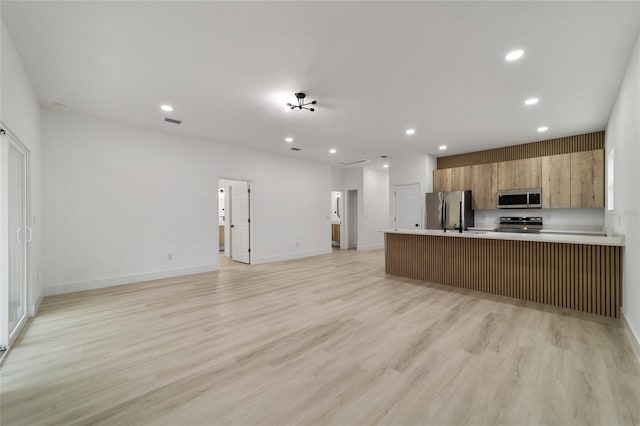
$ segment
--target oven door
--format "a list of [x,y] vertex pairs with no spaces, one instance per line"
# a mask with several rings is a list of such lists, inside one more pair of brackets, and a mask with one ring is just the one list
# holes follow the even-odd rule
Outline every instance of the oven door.
[[498,193],[497,204],[499,208],[528,208],[528,192],[523,192],[521,193]]

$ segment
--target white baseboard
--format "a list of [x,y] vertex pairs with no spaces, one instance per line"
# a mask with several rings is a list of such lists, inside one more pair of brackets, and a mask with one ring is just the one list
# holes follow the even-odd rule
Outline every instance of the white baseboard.
[[252,264],[262,264],[280,261],[290,260],[320,255],[328,254],[332,253],[332,248],[331,247],[324,249],[296,252],[273,256],[256,258],[252,262]]
[[633,347],[636,356],[640,361],[640,335],[638,332],[628,320],[623,309],[622,311],[622,317],[625,324]]
[[380,243],[378,244],[362,245],[358,245],[357,248],[358,251],[366,251],[370,250],[383,249],[384,247],[384,243]]
[[219,270],[219,264],[211,264],[171,270],[167,270],[138,274],[134,274],[104,278],[59,284],[46,285],[43,290],[44,296],[48,296],[68,293],[95,289],[134,283],[139,282],[179,276],[207,272],[215,271]]
[[44,297],[44,290],[41,290],[40,293],[36,299],[35,303],[31,306],[30,315],[30,317],[35,317]]

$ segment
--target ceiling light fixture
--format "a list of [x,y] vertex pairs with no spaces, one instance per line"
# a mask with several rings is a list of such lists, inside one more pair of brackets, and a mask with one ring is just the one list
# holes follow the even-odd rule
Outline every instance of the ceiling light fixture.
[[524,51],[520,49],[509,52],[505,57],[505,60],[508,61],[514,61],[522,57],[524,53]]
[[338,151],[335,149],[331,149],[330,148],[329,153],[334,154]]
[[293,138],[291,137],[287,137],[286,139],[285,137],[285,142],[290,143],[291,143],[293,142]]
[[163,105],[161,105],[161,109],[166,112],[171,112],[173,111],[173,107],[169,105],[165,104]]
[[415,133],[415,129],[408,129],[407,131],[406,129],[406,134],[409,135],[414,135]]
[[538,98],[530,98],[526,100],[525,100],[524,104],[528,106],[536,104],[540,101],[539,100]]
[[388,168],[390,166],[388,164],[384,164],[383,166],[384,168]]
[[299,110],[305,109],[313,112],[316,109],[307,107],[309,105],[316,105],[318,101],[314,100],[306,103],[304,101],[306,94],[302,92],[297,92],[299,93],[295,93],[298,103],[298,105],[294,105],[290,103],[287,103],[287,106],[292,110],[296,108],[301,109]]
[[442,150],[446,150],[447,148],[447,146],[446,145],[443,145],[439,146],[439,149]]
[[542,126],[536,129],[538,130],[536,131],[541,132],[545,132],[549,129],[548,126]]

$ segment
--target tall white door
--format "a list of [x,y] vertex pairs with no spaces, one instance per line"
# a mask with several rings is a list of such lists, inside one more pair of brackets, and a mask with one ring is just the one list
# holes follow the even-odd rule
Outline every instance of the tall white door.
[[424,198],[421,193],[419,183],[414,184],[396,185],[394,190],[395,208],[395,229],[422,228],[422,210],[424,202]]
[[31,230],[28,226],[27,215],[27,197],[28,193],[27,166],[27,152],[20,143],[7,134],[2,134],[1,139],[2,159],[0,183],[2,184],[2,210],[7,213],[0,216],[2,220],[2,247],[0,251],[3,258],[1,263],[3,271],[0,277],[0,346],[8,347],[15,340],[27,319],[27,289],[28,243],[31,239]]
[[250,264],[250,187],[248,182],[243,182],[239,181],[232,184],[230,193],[231,199],[231,228],[232,260]]

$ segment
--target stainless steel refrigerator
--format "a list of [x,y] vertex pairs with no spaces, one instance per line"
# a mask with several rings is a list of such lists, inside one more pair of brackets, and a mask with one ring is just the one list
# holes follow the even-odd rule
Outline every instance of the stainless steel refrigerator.
[[464,191],[440,192],[426,193],[425,225],[426,229],[463,230],[474,226],[474,214],[472,208],[472,194],[469,189]]

